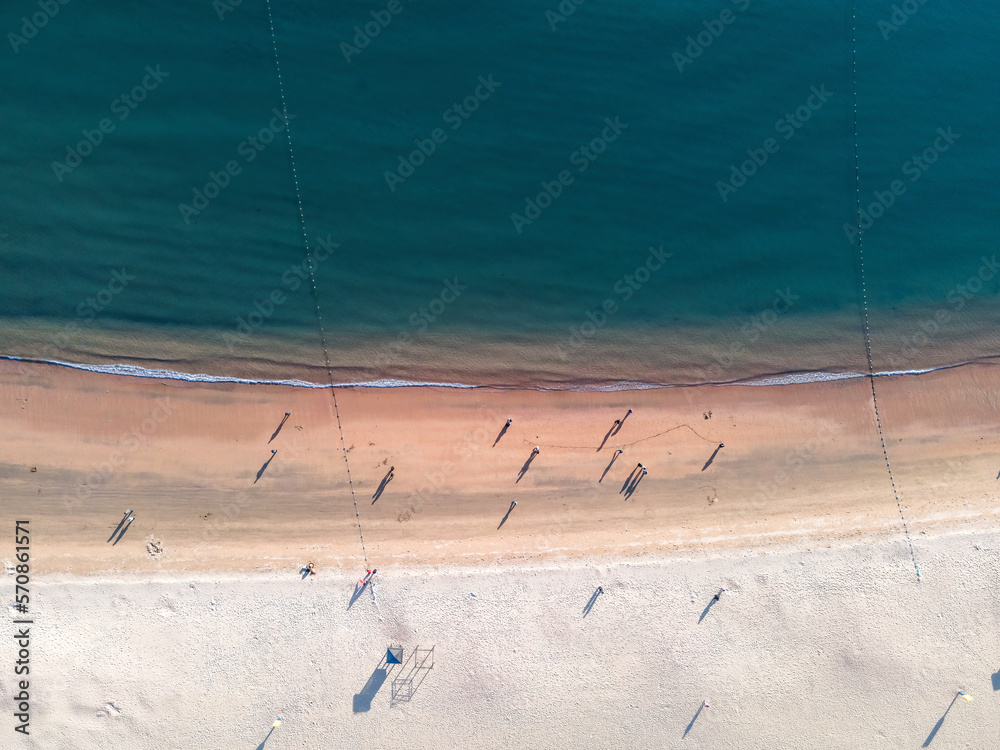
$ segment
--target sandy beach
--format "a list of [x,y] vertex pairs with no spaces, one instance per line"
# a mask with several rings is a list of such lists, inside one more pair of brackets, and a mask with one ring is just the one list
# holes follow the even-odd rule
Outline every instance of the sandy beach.
[[[982,365],[877,380],[881,421],[898,501],[889,477],[867,379],[772,387],[728,386],[594,393],[412,388],[322,390],[128,378],[43,366],[29,379],[0,362],[0,424],[8,438],[2,465],[8,520],[30,519],[35,616],[33,737],[22,746],[151,748],[255,746],[279,713],[287,719],[267,741],[267,750],[329,742],[397,747],[650,747],[828,747],[849,737],[854,746],[895,747],[923,742],[960,688],[983,700],[953,707],[940,730],[940,746],[975,746],[996,715],[989,696],[996,661],[997,598],[990,587],[997,556],[997,368]],[[436,646],[438,664],[410,703],[391,705],[389,683],[374,695],[370,711],[353,712],[352,704],[391,643]],[[380,569],[374,589],[351,596],[367,566]],[[137,519],[116,542],[113,533],[126,507]],[[597,585],[606,587],[585,618],[583,610]],[[729,591],[697,622],[720,586]],[[298,571],[313,561],[318,575],[302,580]],[[682,735],[704,698],[712,703]],[[0,552],[12,576],[13,548]],[[13,687],[8,669],[0,678],[5,693]]]
[[[455,748],[677,747],[738,748],[921,747],[990,748],[1000,714],[993,691],[1000,687],[995,569],[1000,562],[1000,534],[982,531],[928,535],[917,544],[925,579],[917,583],[901,540],[811,550],[698,554],[661,559],[386,568],[383,580],[349,607],[353,577],[332,570],[301,581],[290,570],[269,574],[83,578],[52,576],[38,586],[32,653],[35,691],[31,736],[17,748],[256,748],[266,739],[265,750],[318,747]],[[411,700],[393,700],[393,682],[411,669],[396,666],[383,677],[377,671],[390,644],[435,647],[434,668],[419,674]],[[10,639],[3,639],[4,661],[14,656]],[[605,590],[583,614],[598,584]],[[285,720],[268,738],[269,727],[278,715]],[[722,585],[728,589],[714,605],[711,596]],[[960,689],[975,700],[953,701]],[[4,669],[0,688],[12,687]]]
[[[23,380],[5,362],[0,368],[0,425],[9,439],[3,466],[8,507],[37,520],[37,572],[238,570],[259,571],[283,568],[309,557],[318,563],[364,570],[358,521],[374,564],[490,563],[503,559],[609,554],[636,556],[712,546],[723,548],[904,534],[875,423],[869,383],[864,379],[774,387],[712,387],[588,393],[416,388],[337,390],[342,435],[329,391],[284,387],[203,384],[110,376],[49,367],[42,377]],[[994,516],[997,485],[997,399],[1000,371],[983,365],[879,381],[882,424],[904,515],[916,536],[932,527]],[[139,519],[118,545],[104,544],[126,508],[136,509]],[[627,500],[621,488],[638,462],[649,470]],[[149,539],[163,550],[154,556],[136,553]],[[377,500],[372,498],[391,465],[395,474]],[[629,408],[634,409],[616,435],[606,435]],[[272,442],[268,442],[287,410],[292,415]],[[516,481],[536,444],[541,451]],[[519,503],[502,527],[497,528],[513,500]],[[508,417],[513,426],[496,440]],[[706,468],[719,443],[726,445]]]

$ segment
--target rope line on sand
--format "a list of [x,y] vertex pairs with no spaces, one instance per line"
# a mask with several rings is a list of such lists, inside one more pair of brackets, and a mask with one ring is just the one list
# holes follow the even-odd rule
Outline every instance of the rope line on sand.
[[[307,253],[306,264],[308,268],[320,334],[320,339],[332,397],[339,435],[353,501],[365,565],[369,566],[356,494],[351,475],[347,449],[332,371],[330,356],[320,303],[313,259],[309,243],[294,154],[290,125],[276,40],[271,4],[271,0],[266,0],[269,26],[287,140],[300,225],[304,245]],[[371,587],[374,598],[374,582]]]
[[857,227],[857,237],[862,295],[863,323],[868,372],[878,432],[888,474],[902,523],[912,562],[919,582],[921,577],[899,492],[894,480],[877,400],[869,324],[869,315],[862,243],[860,181],[857,95],[856,34],[856,0],[852,5],[852,74],[854,121]]

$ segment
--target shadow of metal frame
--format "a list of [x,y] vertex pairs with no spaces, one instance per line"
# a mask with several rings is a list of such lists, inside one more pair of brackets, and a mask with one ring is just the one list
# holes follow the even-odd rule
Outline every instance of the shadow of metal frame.
[[403,664],[397,677],[393,679],[391,687],[391,704],[407,702],[411,700],[434,665],[435,647],[423,648],[416,646]]

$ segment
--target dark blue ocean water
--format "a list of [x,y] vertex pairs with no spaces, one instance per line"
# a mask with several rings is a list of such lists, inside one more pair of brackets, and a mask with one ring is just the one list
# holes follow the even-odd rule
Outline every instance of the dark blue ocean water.
[[[794,370],[865,370],[860,255],[851,235],[860,183],[866,280],[875,369],[916,369],[993,355],[1000,279],[985,262],[997,251],[998,8],[945,0],[909,4],[859,3],[857,22],[857,142],[855,133],[851,3],[710,2],[450,3],[433,0],[387,2],[272,1],[281,89],[265,1],[68,2],[50,19],[37,3],[15,1],[0,9],[5,34],[2,159],[8,179],[0,231],[0,347],[5,354],[75,361],[130,361],[197,371],[282,377],[323,363],[300,214],[313,252],[318,296],[332,362],[343,380],[401,379],[523,383],[720,380]],[[294,172],[281,113],[286,105],[294,150]]]

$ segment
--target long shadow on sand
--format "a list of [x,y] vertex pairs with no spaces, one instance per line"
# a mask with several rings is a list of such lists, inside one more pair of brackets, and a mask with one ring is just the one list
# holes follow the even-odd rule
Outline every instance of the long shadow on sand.
[[1000,670],[992,675],[992,686],[994,691],[1000,691]]
[[370,710],[372,701],[385,681],[389,673],[384,657],[377,666],[361,691],[353,696],[353,712],[356,713],[366,712]]
[[712,464],[719,452],[724,446],[724,444],[720,444],[715,450],[703,467],[701,471],[705,471]]
[[632,483],[627,489],[623,495],[627,501],[636,490],[638,486],[645,474],[640,473],[635,479]]
[[127,511],[120,521],[118,525],[112,533],[106,542],[110,542],[120,530],[127,519],[129,514]]
[[700,714],[705,707],[704,701],[699,707],[695,714],[682,735],[682,739],[686,737],[693,727],[700,715]]
[[494,447],[506,433],[511,425],[505,424],[500,431],[495,440],[493,446]]
[[258,746],[256,750],[264,750],[265,745],[267,741],[270,737],[274,730],[273,725],[269,732],[262,743]]
[[601,478],[599,479],[599,483],[601,483],[607,474],[614,464],[617,458],[620,454],[616,451],[611,460],[602,474]]
[[498,526],[498,530],[505,524],[511,513],[516,506],[516,501],[512,501],[512,502],[505,515]]
[[616,431],[615,428],[620,426],[617,422],[611,426],[606,434],[597,450],[597,453],[601,451],[612,434]]
[[947,716],[959,696],[957,692],[952,701],[944,713],[932,729],[922,746],[924,748],[929,747],[942,727]]
[[640,467],[635,467],[626,479],[621,488],[619,494],[625,493],[628,490],[633,478],[637,471],[641,471]]
[[698,621],[699,625],[705,618],[711,609],[718,600],[713,597],[708,604],[702,613]]
[[114,540],[113,546],[117,545],[117,544],[123,537],[127,531],[127,529],[131,526],[131,522],[123,528],[115,541]]
[[616,435],[622,428],[629,415],[632,413],[630,409],[622,419],[617,422],[613,427],[612,435]]
[[515,483],[517,483],[521,480],[528,470],[537,453],[533,452],[531,454],[522,467]]
[[350,610],[351,608],[361,596],[367,587],[366,585],[361,585],[356,582],[355,587],[348,605],[347,609]]
[[290,413],[286,413],[269,440],[268,443],[272,442],[277,436],[286,422],[290,415]]
[[272,450],[272,454],[270,458],[265,462],[257,473],[254,484],[256,484],[268,467],[268,466],[274,459],[276,455],[276,451]]
[[585,606],[583,610],[583,617],[587,617],[595,604],[601,592],[599,588],[593,592],[591,597]]
[[390,470],[383,478],[373,496],[372,506],[380,498],[389,483],[394,477],[394,473]]

